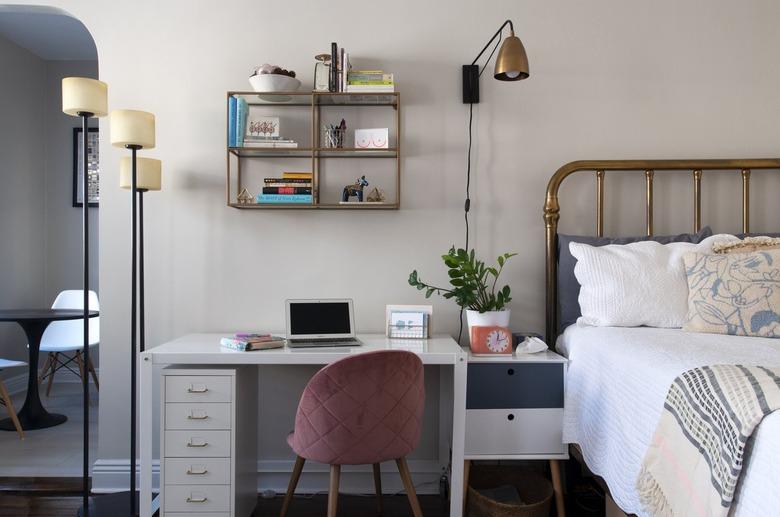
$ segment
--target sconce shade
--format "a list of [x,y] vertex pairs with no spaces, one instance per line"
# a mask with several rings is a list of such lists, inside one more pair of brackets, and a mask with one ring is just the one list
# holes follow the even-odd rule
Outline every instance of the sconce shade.
[[107,84],[95,79],[79,77],[67,77],[62,79],[62,111],[67,114],[73,116],[80,116],[79,113],[90,113],[96,117],[102,117],[107,115]]
[[111,113],[110,122],[111,144],[116,147],[138,146],[147,149],[155,148],[155,118],[154,114],[147,112],[135,110],[123,110],[115,110]]
[[[157,191],[161,190],[161,161],[153,158],[137,157],[136,170],[137,189],[141,189],[153,191]],[[127,189],[131,189],[132,161],[130,156],[123,156],[120,162],[120,188]]]
[[497,56],[494,74],[494,79],[505,81],[513,81],[525,79],[529,77],[529,69],[527,55],[521,40],[512,34],[504,40]]

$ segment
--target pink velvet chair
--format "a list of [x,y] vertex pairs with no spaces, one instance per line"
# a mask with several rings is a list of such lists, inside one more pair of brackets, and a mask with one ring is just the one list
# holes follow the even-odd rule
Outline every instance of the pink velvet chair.
[[301,398],[296,415],[295,429],[286,439],[297,456],[295,465],[281,511],[281,517],[285,517],[306,459],[330,465],[330,484],[327,517],[336,517],[340,469],[341,465],[373,464],[378,513],[382,514],[380,463],[395,459],[415,517],[422,515],[405,458],[419,443],[424,402],[424,376],[422,363],[417,355],[404,351],[384,350],[358,354],[337,361],[319,371],[308,383]]

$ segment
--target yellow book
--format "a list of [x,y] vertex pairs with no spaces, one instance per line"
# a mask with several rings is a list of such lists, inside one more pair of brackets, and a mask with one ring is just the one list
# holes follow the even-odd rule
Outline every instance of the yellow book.
[[309,179],[313,177],[313,174],[310,172],[283,172],[282,177],[286,179]]

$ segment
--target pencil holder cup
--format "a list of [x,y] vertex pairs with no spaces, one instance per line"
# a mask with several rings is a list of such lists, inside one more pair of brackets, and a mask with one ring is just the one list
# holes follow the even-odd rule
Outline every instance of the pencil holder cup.
[[344,143],[346,130],[341,128],[335,128],[324,126],[324,148],[344,148]]

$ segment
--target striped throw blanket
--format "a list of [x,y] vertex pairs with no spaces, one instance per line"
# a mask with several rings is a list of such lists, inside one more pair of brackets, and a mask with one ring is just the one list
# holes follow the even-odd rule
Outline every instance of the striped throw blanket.
[[754,430],[765,416],[780,407],[780,368],[733,365],[715,365],[692,369],[677,377],[669,389],[663,411],[650,446],[644,459],[637,482],[640,499],[646,511],[655,516],[726,516],[732,503],[742,467],[745,447]]

